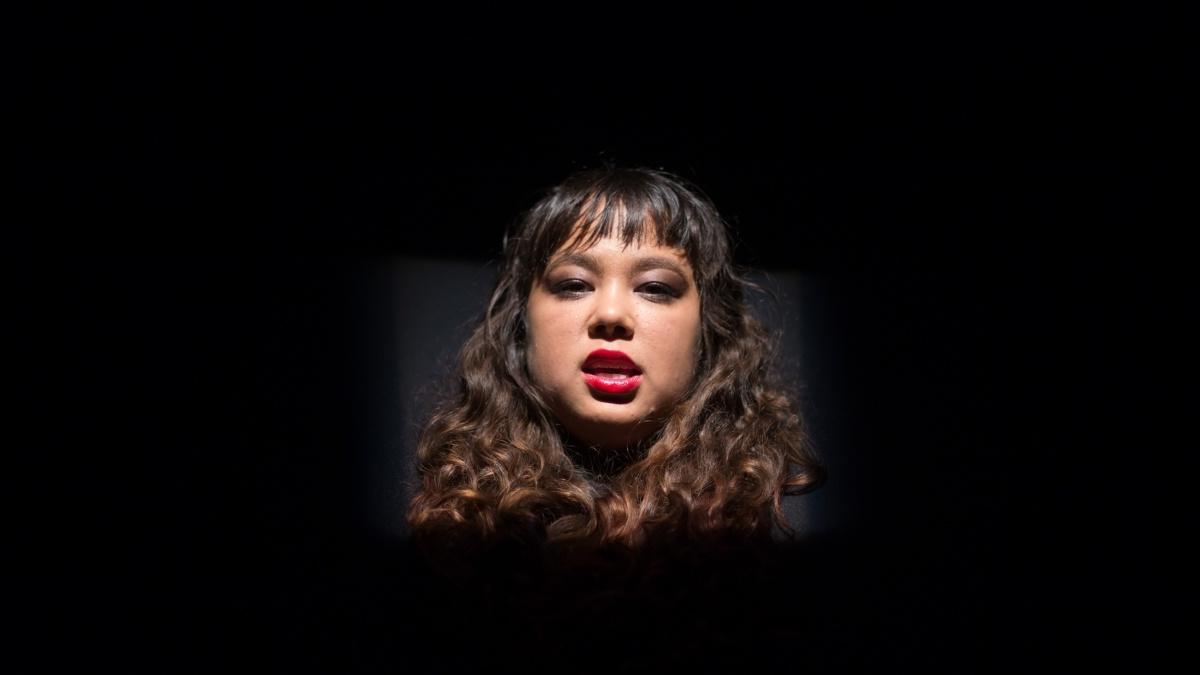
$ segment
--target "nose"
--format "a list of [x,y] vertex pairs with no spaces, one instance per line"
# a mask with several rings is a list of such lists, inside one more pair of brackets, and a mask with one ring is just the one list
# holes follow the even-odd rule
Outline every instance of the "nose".
[[610,284],[595,294],[596,300],[594,311],[589,320],[589,334],[591,338],[608,340],[623,339],[631,339],[633,335],[633,322],[631,300],[628,293],[618,284]]

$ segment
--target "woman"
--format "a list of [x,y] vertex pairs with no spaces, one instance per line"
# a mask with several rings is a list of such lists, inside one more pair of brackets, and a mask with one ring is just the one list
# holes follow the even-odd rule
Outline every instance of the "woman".
[[781,510],[781,496],[815,489],[823,478],[797,409],[770,374],[774,343],[746,308],[745,293],[757,288],[735,271],[726,227],[709,200],[676,176],[650,169],[602,168],[579,172],[552,189],[505,234],[502,267],[484,317],[460,353],[457,395],[434,414],[417,443],[421,485],[407,512],[410,531],[421,548],[445,561],[492,550],[534,552],[534,558],[579,566],[618,551],[626,561],[645,553],[717,548],[769,541],[773,526],[792,534]]

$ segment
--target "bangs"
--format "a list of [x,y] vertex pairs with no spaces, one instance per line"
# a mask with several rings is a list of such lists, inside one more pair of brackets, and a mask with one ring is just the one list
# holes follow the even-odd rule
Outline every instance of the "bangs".
[[560,193],[561,200],[553,200],[552,209],[542,221],[544,226],[533,240],[537,275],[543,271],[553,255],[560,251],[570,253],[590,248],[602,239],[612,237],[621,240],[623,246],[657,244],[681,250],[694,269],[698,269],[696,218],[691,218],[676,195],[666,190],[655,190],[653,186],[639,185],[640,189],[612,190],[592,189],[575,197]]

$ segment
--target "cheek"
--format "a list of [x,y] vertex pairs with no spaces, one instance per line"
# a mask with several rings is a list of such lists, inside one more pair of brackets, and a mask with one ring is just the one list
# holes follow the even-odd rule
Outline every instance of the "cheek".
[[700,326],[698,318],[691,318],[672,322],[657,333],[655,342],[660,346],[657,351],[663,356],[662,363],[666,371],[671,373],[670,381],[672,388],[686,388],[691,382],[697,369],[700,355]]
[[527,363],[531,377],[539,384],[546,385],[562,378],[563,364],[569,362],[569,343],[566,332],[567,328],[563,315],[547,316],[538,313],[536,306],[529,312],[526,331],[528,338]]
[[690,330],[681,331],[688,336],[686,346],[680,350],[688,354],[687,361],[687,384],[690,385],[700,367],[700,362],[702,355],[702,340],[703,326],[698,314],[698,309],[696,314],[690,323]]
[[698,369],[701,356],[701,327],[697,321],[690,332],[689,338],[685,346],[680,351],[687,354],[685,367],[687,374],[686,380],[689,385]]

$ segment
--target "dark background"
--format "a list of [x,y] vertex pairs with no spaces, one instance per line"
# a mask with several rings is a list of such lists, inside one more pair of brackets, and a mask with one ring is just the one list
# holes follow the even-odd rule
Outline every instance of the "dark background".
[[[379,527],[380,500],[366,493],[381,465],[379,429],[396,382],[396,340],[421,327],[394,321],[396,261],[433,261],[447,269],[484,269],[497,256],[504,226],[571,170],[607,163],[661,167],[699,184],[734,227],[740,264],[797,275],[814,292],[803,316],[810,419],[831,468],[829,520],[799,556],[822,563],[782,582],[775,604],[788,605],[795,589],[826,587],[823,603],[794,609],[835,618],[821,638],[792,634],[781,641],[831,653],[818,663],[952,667],[1098,659],[1133,664],[1139,631],[1128,581],[1144,539],[1128,505],[1142,498],[1127,471],[1136,456],[1139,339],[1150,315],[1146,275],[1160,266],[1147,215],[1168,175],[1156,160],[1158,122],[1174,109],[1159,73],[1124,57],[1154,32],[1128,27],[1125,40],[1059,41],[1055,32],[980,45],[964,34],[943,45],[883,39],[887,16],[868,27],[859,47],[763,38],[694,60],[680,50],[634,50],[639,43],[515,39],[469,56],[460,42],[418,49],[400,17],[254,15],[247,21],[183,10],[157,15],[58,16],[68,35],[35,51],[34,111],[54,131],[30,136],[34,156],[17,185],[35,205],[11,250],[20,305],[15,324],[30,384],[15,412],[36,429],[21,442],[43,480],[29,483],[28,623],[45,664],[92,655],[173,671],[235,661],[324,669],[385,669],[387,655],[418,659],[422,648],[403,637],[427,608],[409,600],[406,547]],[[434,277],[425,286],[431,303],[459,281]],[[361,637],[364,625],[394,627]]]

